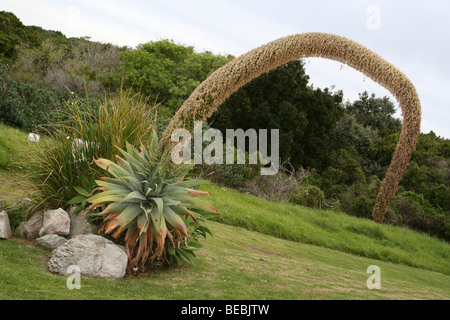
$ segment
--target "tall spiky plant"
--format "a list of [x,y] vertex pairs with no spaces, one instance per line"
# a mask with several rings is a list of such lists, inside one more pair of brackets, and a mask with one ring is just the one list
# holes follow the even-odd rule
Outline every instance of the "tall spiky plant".
[[190,219],[197,223],[202,217],[202,211],[218,213],[217,209],[207,202],[196,197],[210,194],[206,192],[192,189],[203,181],[197,180],[183,180],[193,167],[193,164],[183,164],[175,168],[170,160],[169,152],[160,149],[156,132],[154,132],[148,149],[142,146],[140,152],[129,143],[126,147],[127,151],[118,148],[123,157],[116,156],[116,163],[102,158],[93,161],[102,169],[107,171],[110,176],[96,180],[97,188],[92,192],[101,191],[86,200],[92,204],[87,208],[87,212],[99,207],[103,209],[98,215],[106,216],[101,225],[99,231],[117,238],[124,236],[125,246],[129,259],[128,271],[132,272],[136,267],[143,270],[152,265],[155,261],[164,260],[168,261],[165,246],[167,238],[173,248],[187,247],[190,236],[187,225]]
[[127,142],[134,144],[150,139],[156,122],[155,107],[150,106],[147,100],[138,94],[133,94],[129,91],[122,91],[113,96],[106,96],[103,100],[79,98],[75,96],[67,102],[66,108],[60,115],[60,120],[54,123],[49,123],[45,128],[46,137],[40,143],[30,150],[32,179],[44,203],[49,203],[52,207],[62,206],[75,195],[74,187],[81,185],[81,177],[99,176],[100,170],[92,166],[91,162],[93,157],[99,158],[114,159],[114,155],[118,153],[116,146],[124,148]]

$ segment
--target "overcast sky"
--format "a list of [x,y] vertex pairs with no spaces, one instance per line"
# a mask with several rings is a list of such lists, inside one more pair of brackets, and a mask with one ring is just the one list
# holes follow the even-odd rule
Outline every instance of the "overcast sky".
[[[197,51],[209,50],[215,53],[239,55],[273,40],[296,33],[311,32],[324,32],[337,34],[358,42],[380,55],[407,75],[416,87],[422,104],[422,132],[427,133],[431,130],[442,137],[450,138],[450,0],[374,0],[370,1],[360,0],[215,0],[122,0],[0,0],[0,10],[10,11],[17,15],[25,25],[37,25],[46,29],[59,30],[69,37],[89,36],[92,40],[134,47],[139,44],[160,39],[171,39],[180,44],[194,46]],[[310,82],[319,87],[334,87],[344,91],[344,98],[352,101],[358,98],[358,93],[366,90],[379,96],[390,96],[398,107],[397,101],[388,91],[352,68],[330,60],[314,58],[306,60],[306,71],[311,77]]]

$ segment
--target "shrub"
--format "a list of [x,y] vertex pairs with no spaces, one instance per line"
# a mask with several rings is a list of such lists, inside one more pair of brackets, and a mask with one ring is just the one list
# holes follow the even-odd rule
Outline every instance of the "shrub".
[[289,202],[291,195],[292,191],[296,185],[298,183],[293,175],[289,176],[279,171],[276,175],[266,176],[260,175],[255,177],[249,181],[245,181],[242,185],[245,190],[250,194],[263,198],[269,201]]
[[40,142],[38,148],[31,151],[32,178],[44,201],[49,201],[60,207],[75,195],[74,186],[81,186],[81,177],[99,177],[100,170],[91,165],[93,157],[111,159],[118,153],[118,148],[124,148],[127,142],[137,145],[150,139],[155,120],[152,109],[142,97],[138,95],[131,96],[128,92],[121,92],[116,96],[108,97],[101,101],[86,99],[75,97],[68,101],[66,111],[60,114],[59,121],[49,125],[45,128],[48,138]]
[[253,165],[247,164],[243,165],[237,164],[215,164],[211,165],[205,165],[201,166],[201,171],[205,178],[215,183],[234,188],[243,188],[248,187],[248,181],[252,180],[259,172],[261,166],[257,165]]
[[69,98],[69,93],[51,89],[40,88],[36,85],[23,83],[12,79],[8,76],[9,68],[5,65],[0,65],[0,121],[7,125],[31,132],[36,131],[40,125],[56,120],[56,113],[64,104],[65,99]]
[[380,186],[380,180],[375,176],[370,177],[370,183],[357,183],[347,187],[346,191],[338,195],[340,202],[340,209],[344,212],[351,215],[359,217],[367,218],[372,219],[372,211],[377,199],[377,194],[379,190]]
[[309,207],[314,208],[320,208],[324,207],[325,201],[325,196],[322,190],[316,186],[307,184],[303,185],[299,185],[292,191],[290,202]]
[[433,235],[440,236],[449,239],[450,229],[449,230],[448,218],[436,209],[420,194],[409,191],[406,191],[399,194],[394,198],[389,207],[387,223],[406,226],[413,229],[424,231]]
[[376,202],[376,199],[373,199],[364,194],[362,195],[350,196],[347,194],[342,197],[341,204],[341,209],[346,213],[354,216],[367,218],[371,218],[373,208]]
[[[206,165],[208,164],[197,165],[194,172],[200,173],[207,179],[215,183],[229,187],[238,189],[244,187],[244,182],[250,181],[255,177],[260,174],[260,170],[264,166],[260,163],[256,164],[249,164],[250,160],[249,154],[246,150],[245,155],[245,164],[225,164],[227,163],[217,164]],[[210,127],[205,122],[202,128],[202,136]],[[226,143],[222,145],[222,151],[224,156],[227,154]],[[238,150],[235,146],[233,149],[235,160],[238,155]],[[204,139],[202,145],[203,149],[207,147],[209,143]],[[192,145],[191,155],[194,151],[194,145]]]

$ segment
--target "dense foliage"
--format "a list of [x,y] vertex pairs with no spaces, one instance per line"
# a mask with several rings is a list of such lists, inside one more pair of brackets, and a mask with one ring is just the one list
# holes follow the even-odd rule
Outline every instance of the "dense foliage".
[[62,206],[75,195],[74,187],[80,185],[83,178],[99,177],[100,170],[92,165],[92,159],[101,157],[112,160],[118,152],[118,148],[125,148],[126,144],[140,145],[142,141],[148,141],[151,137],[155,124],[154,109],[149,107],[146,100],[139,96],[132,95],[128,92],[120,92],[115,96],[99,101],[79,98],[75,96],[66,103],[65,109],[57,120],[46,127],[44,132],[46,136],[30,154],[34,182],[44,200],[56,206]]
[[2,11],[0,11],[0,63],[9,62],[13,60],[17,57],[17,45],[24,44],[32,48],[39,47],[40,43],[40,39],[38,33],[33,28],[25,27],[22,23],[13,13]]
[[0,121],[5,124],[27,131],[36,131],[39,125],[51,122],[55,119],[55,114],[64,104],[64,100],[69,97],[69,93],[50,88],[42,88],[34,84],[23,83],[22,81],[12,79],[9,74],[9,67],[0,63]]
[[[366,92],[361,93],[359,99],[353,102],[342,103],[342,92],[333,93],[328,90],[314,89],[310,86],[301,61],[295,61],[263,75],[241,88],[222,105],[211,120],[211,125],[224,131],[228,128],[280,129],[280,155],[288,172],[283,171],[276,177],[256,177],[250,180],[244,178],[243,174],[237,174],[232,182],[222,179],[223,183],[271,200],[288,201],[312,207],[340,209],[349,214],[370,219],[382,179],[390,163],[399,138],[402,125],[401,120],[394,117],[396,110],[394,104],[386,97],[379,98]],[[431,132],[420,136],[416,151],[401,183],[398,195],[391,204],[386,222],[406,226],[448,239],[450,233],[449,140],[441,138]],[[409,204],[407,211],[403,205],[405,201]],[[413,195],[405,198],[405,191]],[[229,173],[240,173],[236,169]],[[228,178],[235,176],[228,174]]]
[[118,76],[123,76],[124,85],[128,87],[134,86],[153,101],[160,102],[167,108],[169,114],[174,113],[189,96],[196,87],[214,71],[232,59],[232,56],[227,56],[215,55],[208,51],[200,53],[194,52],[194,48],[189,46],[177,45],[173,41],[165,40],[161,40],[156,42],[150,42],[140,45],[134,50],[128,50],[120,54],[119,57],[122,64],[117,73]]
[[211,120],[211,125],[225,133],[226,128],[259,129],[280,129],[280,155],[283,161],[288,161],[295,167],[303,166],[308,167],[325,168],[329,163],[329,152],[331,144],[333,131],[337,121],[342,115],[344,110],[341,104],[342,100],[342,92],[333,93],[328,90],[315,89],[308,85],[309,78],[305,73],[303,61],[298,60],[280,67],[255,79],[240,89],[227,100]]

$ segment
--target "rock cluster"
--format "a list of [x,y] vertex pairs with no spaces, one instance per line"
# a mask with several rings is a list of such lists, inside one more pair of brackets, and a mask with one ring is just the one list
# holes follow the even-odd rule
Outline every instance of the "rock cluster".
[[[53,210],[48,210],[34,215],[28,220],[22,223],[14,232],[17,236],[31,240],[35,239],[35,245],[52,251],[48,266],[51,272],[67,275],[71,272],[69,267],[78,266],[80,274],[89,277],[110,278],[114,279],[121,278],[125,275],[128,261],[128,257],[123,247],[118,246],[111,241],[98,235],[94,235],[96,229],[84,217],[73,213],[75,208],[71,208],[68,212],[61,208]],[[13,236],[8,215],[2,208],[0,203],[0,239],[8,239]]]

